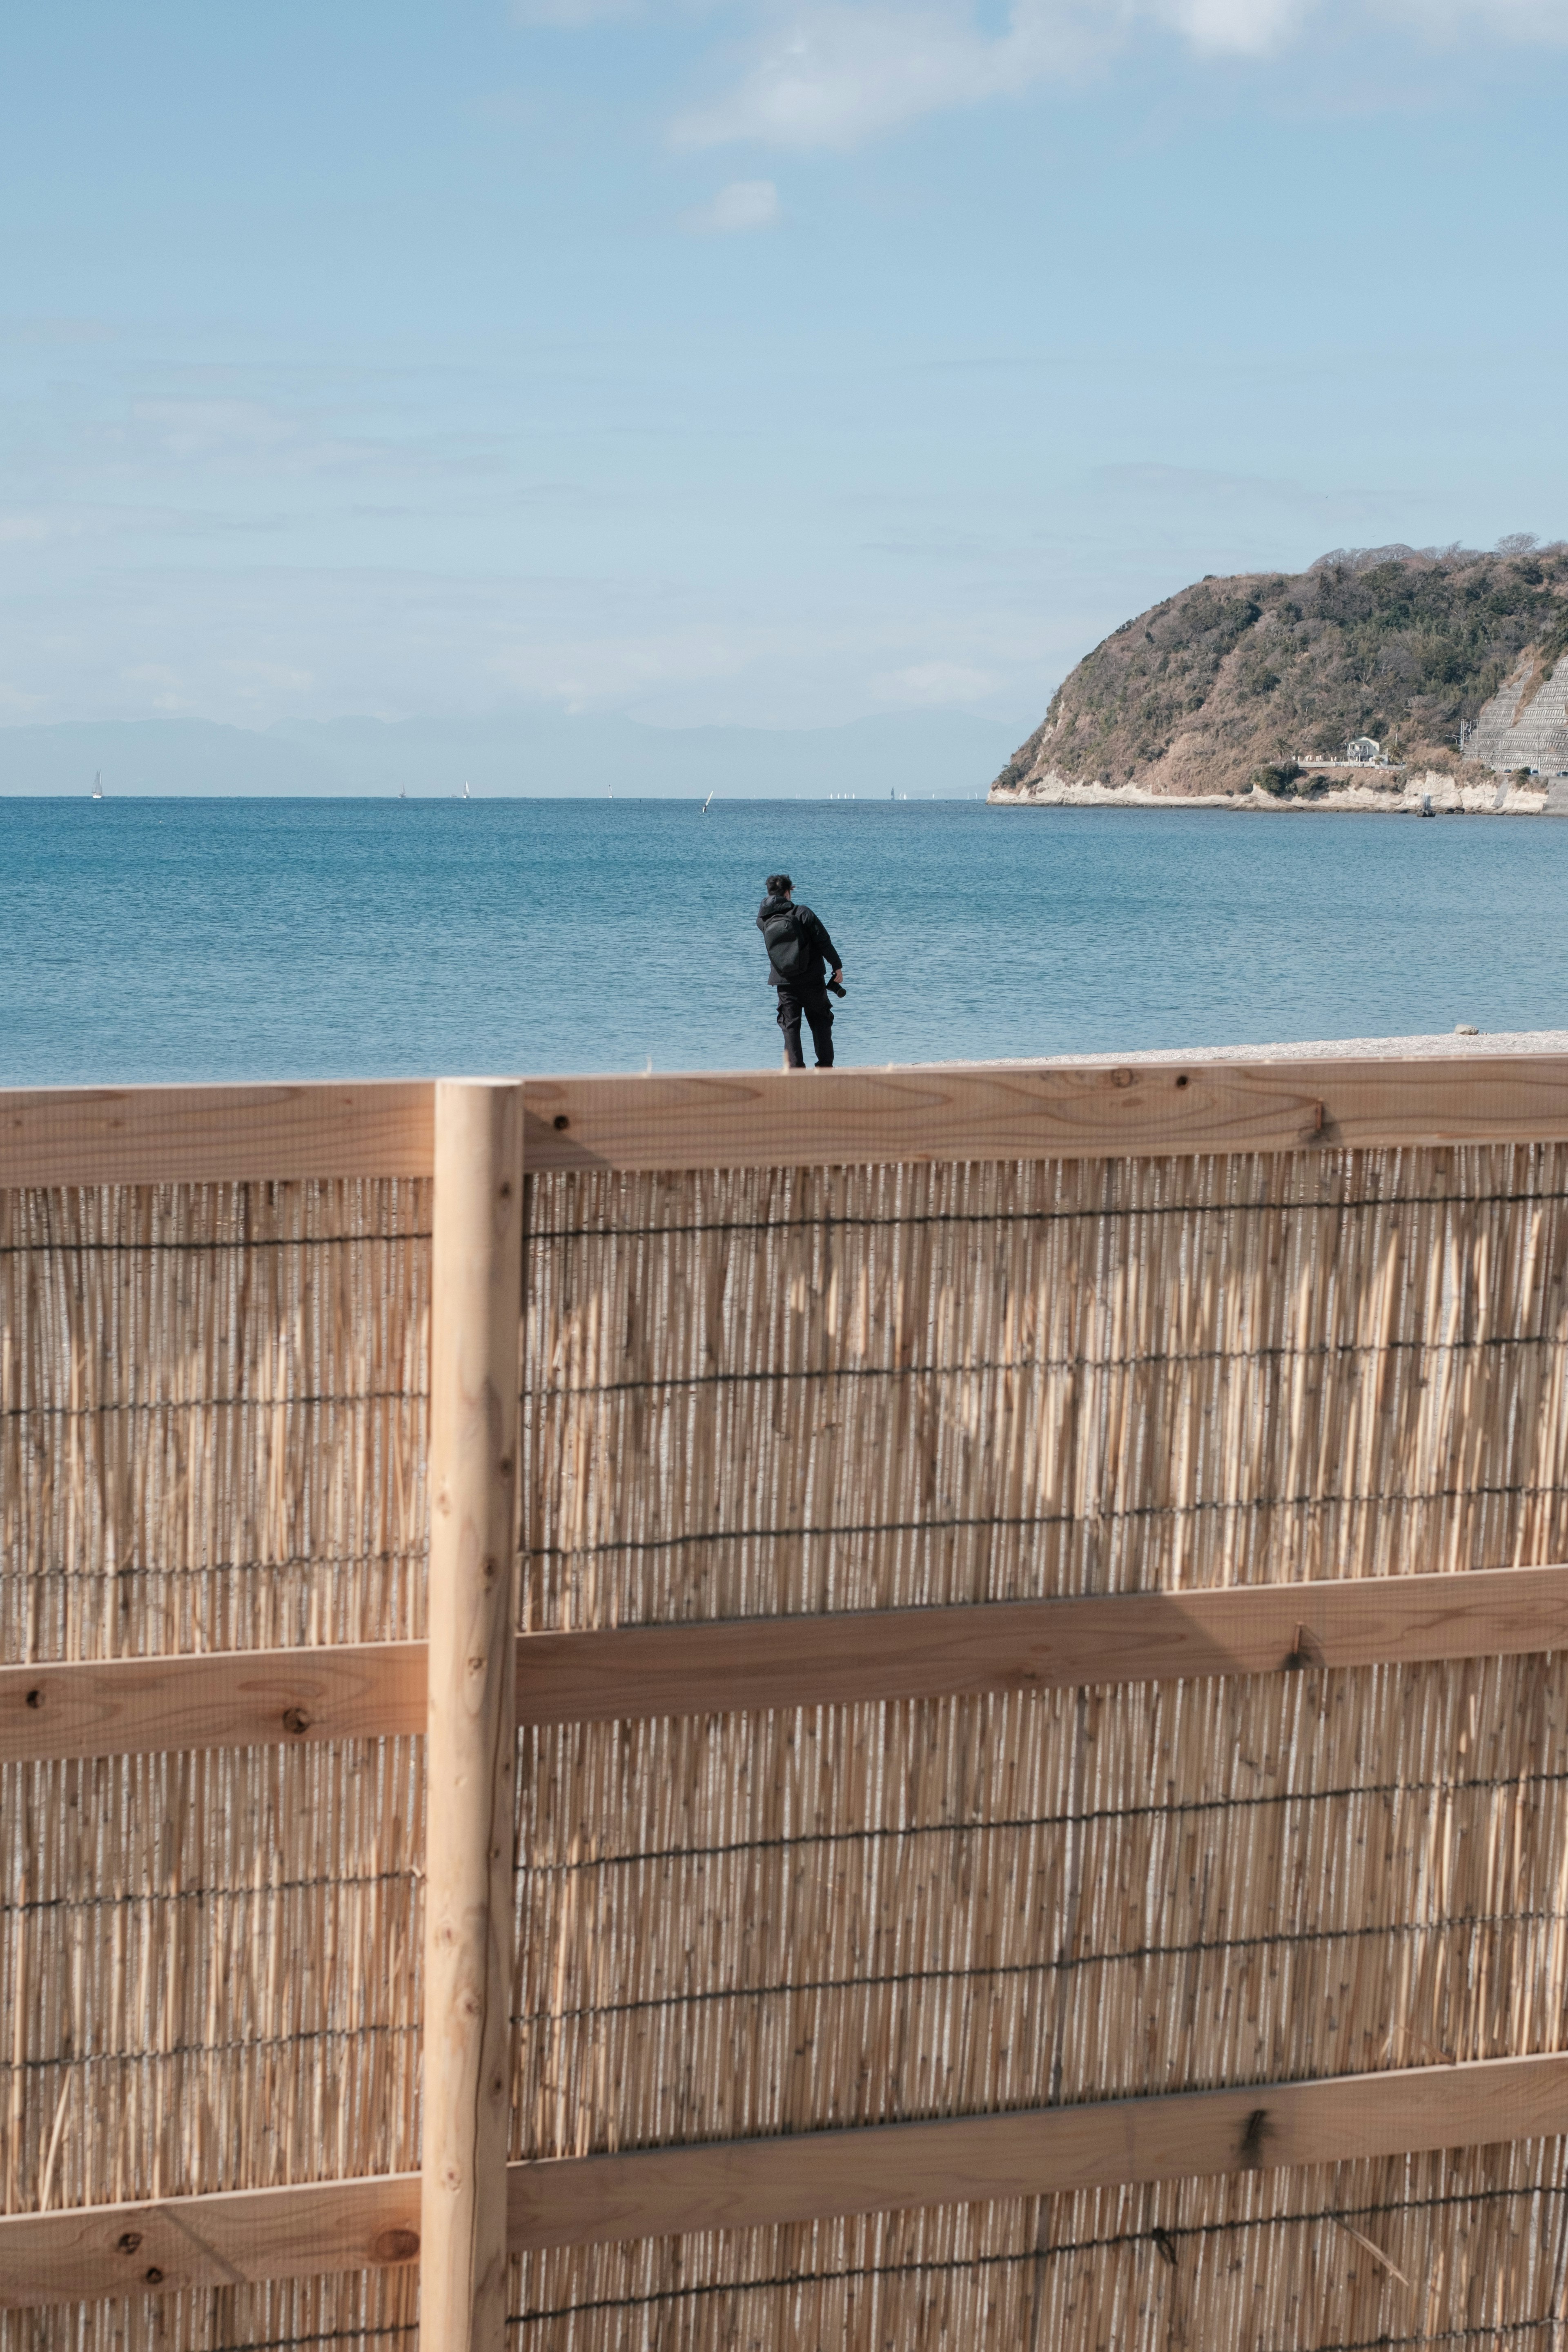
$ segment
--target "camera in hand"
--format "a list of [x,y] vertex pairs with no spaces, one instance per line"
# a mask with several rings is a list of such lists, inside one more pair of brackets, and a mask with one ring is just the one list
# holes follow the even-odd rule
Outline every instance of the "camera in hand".
[[829,992],[837,998],[842,999],[847,995],[847,991],[844,985],[838,982],[828,980],[826,984]]

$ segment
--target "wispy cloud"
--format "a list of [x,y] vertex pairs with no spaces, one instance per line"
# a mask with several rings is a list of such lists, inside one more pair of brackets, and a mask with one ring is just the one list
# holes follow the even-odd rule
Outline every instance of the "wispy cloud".
[[1106,22],[1120,10],[1082,10],[1023,0],[1004,34],[988,36],[964,5],[898,5],[897,0],[857,5],[808,5],[773,17],[756,39],[737,80],[710,102],[689,111],[673,127],[677,143],[699,148],[747,140],[785,148],[851,148],[913,119],[1024,88],[1052,68],[1067,70],[1104,48]]
[[1451,40],[1568,43],[1568,0],[1015,0],[1001,29],[992,29],[975,0],[759,0],[752,33],[714,96],[681,113],[671,128],[677,145],[701,148],[744,141],[787,149],[850,149],[924,116],[1006,97],[1106,66],[1141,44],[1173,38],[1201,58],[1265,60],[1321,26],[1340,36],[1390,30],[1427,46]]
[[1142,31],[1176,35],[1202,52],[1257,57],[1287,41],[1312,5],[1312,0],[1016,0],[1004,29],[990,32],[967,0],[855,0],[855,5],[809,0],[768,10],[737,79],[709,103],[689,110],[673,127],[677,143],[700,147],[748,139],[784,147],[847,149],[921,116],[1026,90],[1045,79],[1070,78],[1110,60]]
[[1197,49],[1221,55],[1263,56],[1277,48],[1296,31],[1313,5],[1313,0],[1168,0],[1168,5],[1158,12]]
[[945,660],[932,660],[885,673],[872,679],[870,688],[878,701],[903,708],[962,708],[983,701],[994,691],[999,682],[992,673],[969,665]]
[[681,215],[681,226],[690,233],[700,235],[742,235],[775,226],[782,218],[782,208],[776,185],[769,180],[733,181],[722,188],[708,202]]

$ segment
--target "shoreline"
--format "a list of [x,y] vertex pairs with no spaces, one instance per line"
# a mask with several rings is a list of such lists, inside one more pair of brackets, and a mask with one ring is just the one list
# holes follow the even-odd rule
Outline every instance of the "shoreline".
[[1568,1030],[1553,1029],[1533,1032],[1466,1032],[1461,1030],[1396,1036],[1368,1036],[1297,1042],[1148,1048],[984,1061],[961,1065],[974,1067],[1119,1067],[1226,1063],[1254,1065],[1342,1059],[1384,1060],[1486,1058],[1545,1054],[1568,1054]]
[[1171,808],[1214,809],[1258,814],[1347,814],[1387,816],[1460,815],[1538,816],[1555,814],[1547,784],[1522,786],[1490,774],[1485,782],[1459,782],[1444,772],[1429,771],[1394,792],[1357,783],[1335,784],[1313,797],[1269,794],[1252,786],[1245,793],[1172,793],[1133,784],[1075,783],[1052,772],[1036,783],[992,786],[986,796],[987,806],[1100,809]]

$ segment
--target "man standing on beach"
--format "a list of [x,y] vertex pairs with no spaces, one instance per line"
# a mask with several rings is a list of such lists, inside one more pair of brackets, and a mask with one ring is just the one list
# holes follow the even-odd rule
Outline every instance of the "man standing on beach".
[[[756,919],[769,953],[770,983],[777,992],[777,1022],[784,1034],[787,1066],[793,1070],[805,1067],[800,1041],[803,1013],[809,1024],[819,1069],[833,1066],[832,1014],[826,986],[843,993],[841,961],[825,926],[808,907],[794,905],[792,878],[785,873],[767,877],[765,896]],[[824,968],[831,971],[831,982],[824,983]]]

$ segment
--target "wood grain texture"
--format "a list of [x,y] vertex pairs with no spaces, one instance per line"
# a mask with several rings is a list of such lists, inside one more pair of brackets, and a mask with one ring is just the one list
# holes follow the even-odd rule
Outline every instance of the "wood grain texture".
[[419,2256],[419,2176],[412,2174],[0,2217],[0,2309],[18,2309],[201,2288],[409,2263]]
[[[531,1726],[738,1711],[1519,1654],[1568,1648],[1568,1564],[1437,1575],[789,1618],[522,1636],[516,1641],[516,1720]],[[426,1645],[406,1643],[0,1667],[0,1763],[405,1735],[426,1728]]]
[[0,1090],[0,1187],[217,1181],[370,1176],[428,1176],[433,1163],[433,1087],[427,1080],[356,1084]]
[[518,1646],[518,1721],[539,1724],[882,1701],[956,1695],[1514,1654],[1568,1647],[1568,1565],[1436,1575],[1025,1602],[522,1636]]
[[660,1170],[1118,1156],[1568,1139],[1568,1056],[1539,1055],[1204,1065],[1033,1068],[926,1066],[886,1071],[846,1069],[802,1076],[775,1072],[527,1080],[524,1088],[529,1167]]
[[[961,2203],[1534,2138],[1568,2132],[1568,2054],[1552,2053],[1279,2085],[1264,2084],[1000,2115],[510,2165],[506,2173],[508,2238],[512,2252],[629,2238],[731,2229],[935,2204]],[[11,2309],[405,2263],[419,2256],[418,2177],[409,2175],[0,2218],[0,2308]]]
[[413,1642],[0,1667],[0,1762],[274,1745],[423,1732],[426,1720],[426,1654],[425,1643]]
[[1294,2084],[1180,2094],[984,2116],[516,2164],[508,2168],[512,2252],[784,2223],[877,2211],[1029,2197],[1123,2183],[1152,2182],[1530,2138],[1568,2132],[1568,2054],[1554,2053]]
[[430,1536],[420,2329],[424,2352],[505,2352],[506,2168],[509,2131],[516,1767],[514,1643],[522,1181],[521,1088],[444,1081],[437,1088],[431,1332]]
[[[1201,1064],[1121,1068],[932,1066],[794,1076],[778,1072],[536,1079],[524,1082],[525,1144],[531,1167],[648,1170],[1208,1153],[1231,1150],[1568,1139],[1568,1056],[1547,1055]],[[326,1086],[7,1090],[0,1093],[0,1186],[430,1174],[434,1157],[434,1088],[426,1081]]]

